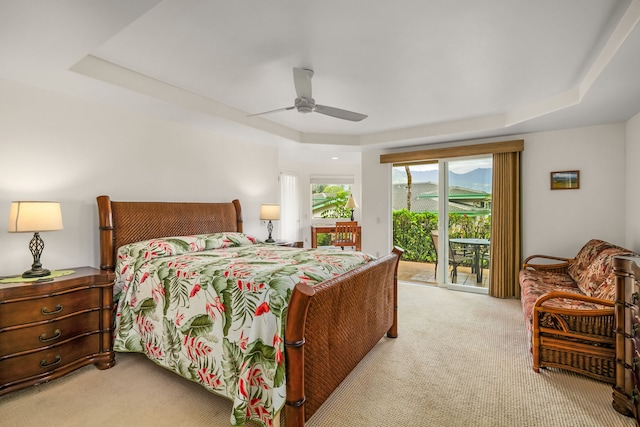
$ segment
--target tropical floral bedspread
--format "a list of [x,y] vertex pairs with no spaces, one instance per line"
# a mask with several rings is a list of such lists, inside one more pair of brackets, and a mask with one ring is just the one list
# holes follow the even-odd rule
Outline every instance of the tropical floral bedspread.
[[119,249],[114,292],[117,305],[114,350],[124,352],[142,352],[157,363],[233,401],[231,425],[242,425],[250,419],[269,427],[285,401],[284,332],[285,312],[294,286],[300,282],[313,285],[343,273],[374,259],[365,253],[315,249],[307,250],[263,244],[251,236],[240,233],[220,233],[208,235],[172,237],[129,244]]

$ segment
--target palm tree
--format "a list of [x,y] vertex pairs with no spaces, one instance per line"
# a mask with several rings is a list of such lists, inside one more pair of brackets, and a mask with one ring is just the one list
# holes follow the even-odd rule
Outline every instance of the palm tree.
[[412,186],[412,178],[411,171],[409,165],[405,165],[405,171],[407,175],[407,209],[410,213],[411,209],[411,201],[412,197],[411,196],[412,190],[411,192]]

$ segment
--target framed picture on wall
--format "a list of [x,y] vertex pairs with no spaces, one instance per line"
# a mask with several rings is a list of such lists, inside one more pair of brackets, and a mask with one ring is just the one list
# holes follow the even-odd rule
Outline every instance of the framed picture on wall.
[[558,171],[550,173],[550,186],[551,190],[572,189],[579,189],[580,185],[579,170],[574,170],[572,171]]

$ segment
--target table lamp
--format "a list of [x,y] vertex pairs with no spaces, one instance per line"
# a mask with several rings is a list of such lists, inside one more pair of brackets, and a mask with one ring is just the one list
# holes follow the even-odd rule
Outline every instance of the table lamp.
[[10,209],[8,231],[11,233],[32,232],[35,234],[28,245],[33,256],[33,262],[31,270],[25,271],[21,276],[25,278],[40,277],[50,275],[50,271],[42,268],[40,257],[44,248],[44,243],[39,233],[46,231],[53,231],[63,229],[63,224],[60,205],[58,202],[36,201],[18,201],[12,203]]
[[350,195],[347,202],[345,206],[346,208],[351,210],[351,216],[350,220],[353,221],[354,221],[354,209],[357,208],[358,208],[358,206],[353,197],[351,193]]
[[279,220],[280,214],[280,206],[277,204],[261,204],[260,219],[263,220],[268,220],[267,228],[269,234],[268,239],[264,242],[269,243],[274,243],[275,241],[272,237],[273,225],[271,220]]

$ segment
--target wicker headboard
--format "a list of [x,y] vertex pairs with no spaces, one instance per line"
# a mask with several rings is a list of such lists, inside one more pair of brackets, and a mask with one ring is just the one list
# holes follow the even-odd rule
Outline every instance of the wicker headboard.
[[100,269],[113,271],[115,267],[116,253],[119,247],[134,242],[163,237],[224,232],[242,232],[243,223],[240,203],[237,199],[227,203],[148,202],[114,202],[107,196],[97,196],[100,236]]

